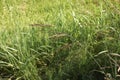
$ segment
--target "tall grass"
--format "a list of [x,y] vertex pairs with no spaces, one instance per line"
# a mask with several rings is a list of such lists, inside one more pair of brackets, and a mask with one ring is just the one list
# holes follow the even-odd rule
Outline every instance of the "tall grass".
[[108,1],[102,0],[98,1],[92,0],[33,0],[29,1],[25,0],[2,0],[0,3],[0,19],[1,17],[0,24],[0,79],[19,80],[100,80],[103,78],[107,78],[106,75],[111,74],[113,78],[117,78],[117,69],[119,65],[119,57],[120,47],[119,49],[120,44],[119,40],[120,38],[119,25],[120,11],[119,13],[120,6],[117,0],[106,0]]

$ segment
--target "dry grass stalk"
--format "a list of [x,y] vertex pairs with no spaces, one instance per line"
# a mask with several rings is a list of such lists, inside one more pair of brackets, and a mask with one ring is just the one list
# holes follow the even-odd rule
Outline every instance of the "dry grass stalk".
[[103,66],[105,67],[100,67],[101,70],[110,69],[114,67],[112,66]]
[[[64,51],[69,50],[72,46],[72,44],[66,43],[65,44],[56,50],[55,52],[58,53],[61,51]],[[56,55],[56,54],[55,53],[55,55]]]
[[56,34],[49,37],[50,39],[53,38],[58,38],[67,36],[67,34],[62,33],[60,34]]
[[36,27],[53,27],[53,25],[47,24],[42,24],[36,23],[38,24],[29,24],[29,26]]
[[116,53],[110,53],[110,55],[116,57],[120,57],[120,55]]
[[103,51],[99,52],[96,56],[95,54],[94,57],[98,57],[99,55],[104,54],[108,52],[108,50]]

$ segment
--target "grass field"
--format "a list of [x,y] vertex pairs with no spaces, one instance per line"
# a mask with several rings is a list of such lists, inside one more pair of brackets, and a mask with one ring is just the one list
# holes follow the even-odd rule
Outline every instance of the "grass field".
[[114,78],[117,80],[118,76],[117,70],[120,64],[120,0],[0,0],[0,58],[0,80],[106,80],[102,78]]

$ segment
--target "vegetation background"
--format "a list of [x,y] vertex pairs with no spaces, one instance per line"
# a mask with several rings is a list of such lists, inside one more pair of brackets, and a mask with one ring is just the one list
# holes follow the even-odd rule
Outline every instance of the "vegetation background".
[[117,70],[119,66],[120,48],[120,1],[118,0],[0,0],[0,58],[0,80],[105,80],[113,78],[117,80],[118,75]]

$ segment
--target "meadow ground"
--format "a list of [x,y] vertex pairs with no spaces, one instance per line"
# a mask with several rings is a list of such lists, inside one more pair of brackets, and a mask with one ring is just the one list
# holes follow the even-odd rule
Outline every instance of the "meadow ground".
[[120,0],[0,0],[0,58],[0,80],[105,80],[102,78],[114,78],[117,80],[118,76],[117,70],[119,66],[120,62],[120,40]]

